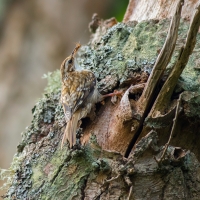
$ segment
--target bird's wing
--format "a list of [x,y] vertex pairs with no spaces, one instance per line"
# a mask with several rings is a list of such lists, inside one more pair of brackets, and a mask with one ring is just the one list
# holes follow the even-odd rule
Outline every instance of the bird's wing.
[[89,97],[93,94],[96,84],[96,78],[94,74],[90,71],[86,70],[84,70],[80,72],[82,79],[81,77],[80,83],[77,88],[78,93],[77,91],[76,93],[77,97],[75,101],[74,102],[74,112],[81,107],[85,103],[87,98],[91,98]]
[[71,76],[64,82],[64,86],[62,92],[62,98],[61,100],[63,104],[65,113],[65,116],[70,119],[73,113],[82,106],[83,106],[87,98],[90,98],[90,96],[93,92],[96,84],[96,78],[94,74],[90,71],[86,70],[81,70],[83,71],[76,71],[72,72]]

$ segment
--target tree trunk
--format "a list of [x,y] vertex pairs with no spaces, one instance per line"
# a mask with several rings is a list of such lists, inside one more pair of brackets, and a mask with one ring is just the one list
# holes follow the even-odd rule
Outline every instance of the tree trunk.
[[[77,145],[69,150],[69,145],[65,144],[63,149],[60,148],[61,140],[65,127],[64,114],[59,101],[60,95],[60,77],[59,70],[48,76],[49,84],[46,89],[47,93],[36,105],[33,110],[33,122],[24,133],[22,141],[14,158],[8,177],[12,177],[5,199],[83,199],[87,200],[100,199],[200,199],[200,193],[200,155],[198,149],[200,142],[199,136],[200,115],[199,65],[200,35],[198,31],[200,23],[200,3],[195,10],[195,2],[186,2],[183,7],[183,0],[177,0],[170,4],[165,1],[158,1],[150,0],[146,3],[142,1],[130,1],[123,23],[118,23],[112,26],[116,21],[112,20],[100,23],[89,44],[82,47],[78,60],[82,66],[93,71],[99,82],[99,90],[103,95],[116,89],[122,91],[122,97],[114,97],[96,105],[95,117],[82,119],[81,127],[77,131]],[[186,17],[186,12],[189,8],[194,10],[188,14],[191,22],[181,17],[182,5],[183,9],[182,16]],[[143,8],[148,8],[144,14]],[[155,12],[150,12],[153,7]],[[190,16],[193,11],[194,15]],[[155,17],[159,19],[151,19]]]

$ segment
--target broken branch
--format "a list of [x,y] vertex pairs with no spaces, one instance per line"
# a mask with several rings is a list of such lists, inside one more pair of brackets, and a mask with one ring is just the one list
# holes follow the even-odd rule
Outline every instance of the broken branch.
[[176,11],[171,21],[170,27],[168,33],[165,43],[157,59],[153,69],[144,89],[144,90],[138,102],[137,103],[138,107],[142,107],[138,111],[142,114],[147,110],[154,94],[156,88],[163,74],[163,73],[167,66],[172,56],[175,47],[178,34],[178,29],[180,21],[181,16],[181,12],[184,1],[180,0],[177,5]]
[[138,117],[139,121],[134,127],[134,135],[131,140],[127,148],[125,153],[125,157],[128,157],[140,134],[142,130],[144,121],[147,115],[153,100],[154,97],[155,99],[155,91],[164,72],[170,60],[175,47],[176,42],[178,34],[178,29],[180,21],[181,16],[181,12],[184,1],[180,0],[177,5],[175,14],[174,15],[171,21],[170,26],[166,40],[164,45],[159,55],[152,71],[150,77],[149,77],[142,94],[139,100],[136,102],[135,107],[135,112]]
[[178,59],[170,74],[167,79],[162,88],[156,100],[152,109],[151,114],[154,117],[165,111],[168,106],[173,92],[179,78],[189,59],[190,55],[191,55],[196,43],[196,38],[200,24],[200,3],[199,3],[196,9],[196,11],[191,22],[187,36],[186,43],[182,50]]

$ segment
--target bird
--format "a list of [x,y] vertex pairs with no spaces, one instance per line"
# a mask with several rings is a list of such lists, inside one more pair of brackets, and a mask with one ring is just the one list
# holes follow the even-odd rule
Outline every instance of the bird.
[[87,116],[90,112],[95,103],[99,102],[102,96],[98,91],[97,84],[97,79],[92,71],[86,69],[82,69],[76,61],[75,56],[77,52],[81,45],[78,43],[72,52],[71,55],[66,58],[62,63],[60,68],[62,85],[61,92],[61,102],[63,107],[66,124],[66,126],[62,140],[61,145],[61,150],[65,141],[68,140],[71,149],[76,143],[76,131],[78,127],[79,120]]

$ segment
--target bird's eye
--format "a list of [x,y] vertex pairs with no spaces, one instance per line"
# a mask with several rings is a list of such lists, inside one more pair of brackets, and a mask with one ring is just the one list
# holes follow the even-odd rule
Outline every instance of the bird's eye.
[[68,64],[71,64],[72,63],[72,59],[71,58],[68,62]]

